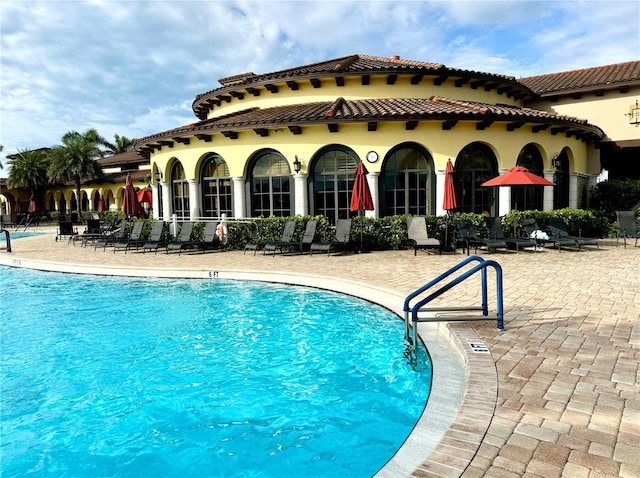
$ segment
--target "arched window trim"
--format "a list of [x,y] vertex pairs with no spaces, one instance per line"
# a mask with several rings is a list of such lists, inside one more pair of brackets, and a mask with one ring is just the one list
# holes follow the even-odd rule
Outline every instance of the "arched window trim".
[[[419,215],[434,214],[436,210],[435,199],[435,174],[433,157],[429,151],[420,144],[412,142],[402,143],[392,148],[385,158],[378,182],[379,186],[381,207],[382,215],[409,214]],[[388,203],[388,190],[387,186],[390,179],[390,162],[397,153],[403,150],[411,150],[419,154],[426,165],[426,169],[404,169],[405,173],[403,179],[405,183],[402,189],[404,206],[403,211],[399,211],[396,206],[392,212]],[[415,180],[417,185],[421,175],[425,175],[424,195],[424,204],[421,204],[413,198],[420,194],[419,188],[411,187],[411,182]],[[410,187],[405,187],[408,182]],[[396,191],[400,192],[401,188]]]
[[[338,219],[345,219],[353,215],[349,209],[356,169],[360,159],[352,149],[343,145],[333,144],[326,146],[319,150],[312,160],[310,165],[308,181],[310,194],[309,199],[309,209],[313,215],[325,215],[332,224]],[[318,172],[320,162],[324,160],[325,156],[334,152],[339,152],[348,157],[342,170],[334,171],[324,171]],[[330,172],[332,177],[329,181],[333,184],[331,190],[325,194],[319,192],[316,188],[318,180],[324,182],[324,178],[329,176]],[[334,188],[337,183],[339,188]]]
[[[249,164],[246,182],[246,187],[249,201],[250,215],[255,216],[269,216],[288,217],[293,215],[294,195],[294,184],[291,169],[287,160],[280,152],[272,149],[266,149],[261,151],[253,157]],[[278,174],[255,174],[256,169],[266,160],[270,161],[278,159],[271,164],[278,164],[279,171],[264,171]]]
[[[200,169],[201,205],[201,209],[203,217],[219,217],[223,214],[229,216],[233,216],[233,182],[229,172],[229,168],[227,163],[222,156],[216,153],[209,153],[203,158]],[[213,173],[218,172],[226,174],[216,175],[211,175],[207,174],[207,170],[212,163],[216,163]]]

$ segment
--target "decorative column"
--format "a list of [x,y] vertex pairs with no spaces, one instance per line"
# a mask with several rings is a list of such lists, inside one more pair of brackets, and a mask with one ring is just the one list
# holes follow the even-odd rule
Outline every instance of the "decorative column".
[[[553,187],[544,187],[543,196],[543,211],[552,211],[554,208],[554,196],[555,190],[558,186]],[[544,178],[550,181],[554,182],[555,170],[544,170]]]
[[574,173],[571,173],[569,179],[569,208],[576,209],[578,205],[578,174]]
[[373,218],[379,218],[380,214],[379,207],[380,209],[379,192],[379,182],[378,180],[380,173],[379,171],[374,171],[368,173],[366,177],[369,188],[371,193],[374,210],[372,211],[365,211],[365,216]]
[[164,221],[168,221],[171,219],[172,199],[172,193],[170,187],[170,181],[160,182],[159,185],[162,190],[163,195],[162,210],[162,216]]
[[498,216],[503,216],[509,213],[511,209],[511,187],[502,186],[498,188],[498,195],[499,199],[498,208]]
[[151,205],[153,212],[153,218],[157,220],[164,213],[159,209],[160,183],[156,182],[151,185],[152,193],[152,205]]
[[200,215],[200,192],[199,181],[196,179],[186,179],[189,187],[189,202],[190,220],[195,221],[199,219]]
[[435,170],[436,178],[436,213],[437,216],[444,215],[448,212],[443,209],[445,184],[446,174],[445,170]]
[[233,216],[237,218],[242,218],[247,216],[246,212],[245,189],[244,185],[245,181],[243,176],[233,176],[232,179],[233,186],[232,189],[233,199],[234,197],[233,206]]
[[307,179],[308,175],[301,173],[293,173],[294,183],[294,214],[297,215],[306,216],[308,213],[308,184]]

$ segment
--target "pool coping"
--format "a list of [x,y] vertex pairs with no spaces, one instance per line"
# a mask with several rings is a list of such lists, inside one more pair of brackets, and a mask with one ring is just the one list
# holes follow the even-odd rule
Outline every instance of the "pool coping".
[[[492,420],[497,403],[498,379],[494,361],[489,350],[478,353],[470,344],[481,342],[473,328],[465,322],[419,324],[418,333],[427,346],[432,359],[433,371],[432,390],[422,415],[404,444],[375,476],[379,478],[406,476],[422,477],[435,475],[452,478],[461,476],[476,454]],[[402,318],[403,296],[396,292],[347,279],[292,272],[273,272],[254,270],[193,270],[170,267],[132,267],[113,265],[95,265],[28,259],[1,254],[0,265],[54,272],[115,276],[205,279],[251,280],[313,287],[352,295],[384,307]]]

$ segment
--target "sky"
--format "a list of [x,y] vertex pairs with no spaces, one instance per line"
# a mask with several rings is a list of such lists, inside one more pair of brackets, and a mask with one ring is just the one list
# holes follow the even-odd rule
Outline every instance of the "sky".
[[7,176],[6,156],[19,150],[56,146],[66,132],[93,128],[110,141],[116,134],[130,138],[140,138],[196,121],[191,105],[196,95],[221,87],[217,79],[247,72],[261,74],[355,54],[386,57],[397,55],[404,59],[441,63],[450,67],[521,77],[640,60],[640,0],[435,1],[351,1],[347,0],[297,1],[259,0],[233,1],[44,0],[3,0],[0,4],[0,144],[4,146],[0,161],[5,164],[0,176]]

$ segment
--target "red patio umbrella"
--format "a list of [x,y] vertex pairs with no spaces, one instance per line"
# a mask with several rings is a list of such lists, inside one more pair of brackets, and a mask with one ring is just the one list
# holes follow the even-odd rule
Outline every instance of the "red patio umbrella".
[[35,196],[31,195],[28,210],[29,213],[33,213],[37,212],[38,208]]
[[545,186],[555,186],[556,184],[542,177],[532,173],[526,168],[520,166],[516,166],[511,168],[505,173],[489,180],[480,185],[484,187],[501,186],[530,186],[534,185]]
[[130,174],[127,174],[125,183],[125,187],[123,199],[123,203],[122,210],[125,215],[130,216],[138,216],[141,211],[141,207],[138,201],[135,189],[134,189],[132,181]]
[[532,173],[527,168],[520,166],[516,166],[511,168],[505,173],[489,180],[481,184],[482,187],[515,186],[555,186],[556,184],[542,177]]
[[[373,210],[374,208],[372,197],[366,177],[368,173],[367,169],[361,161],[357,166],[355,179],[351,197],[350,210],[359,212],[367,210]],[[363,227],[364,225],[362,220],[361,225],[361,245],[360,252],[362,252],[362,245],[363,241],[362,236]]]
[[140,203],[144,203],[151,204],[152,202],[152,193],[147,187],[140,189],[137,193],[137,198],[139,202]]
[[100,199],[98,203],[98,212],[103,212],[107,210],[107,207],[105,199],[104,200],[104,195],[101,195]]
[[447,213],[445,217],[445,240],[444,247],[448,249],[448,223],[449,211],[456,209],[458,207],[455,187],[454,176],[455,170],[451,159],[449,159],[446,166],[445,173],[444,193],[443,208]]

